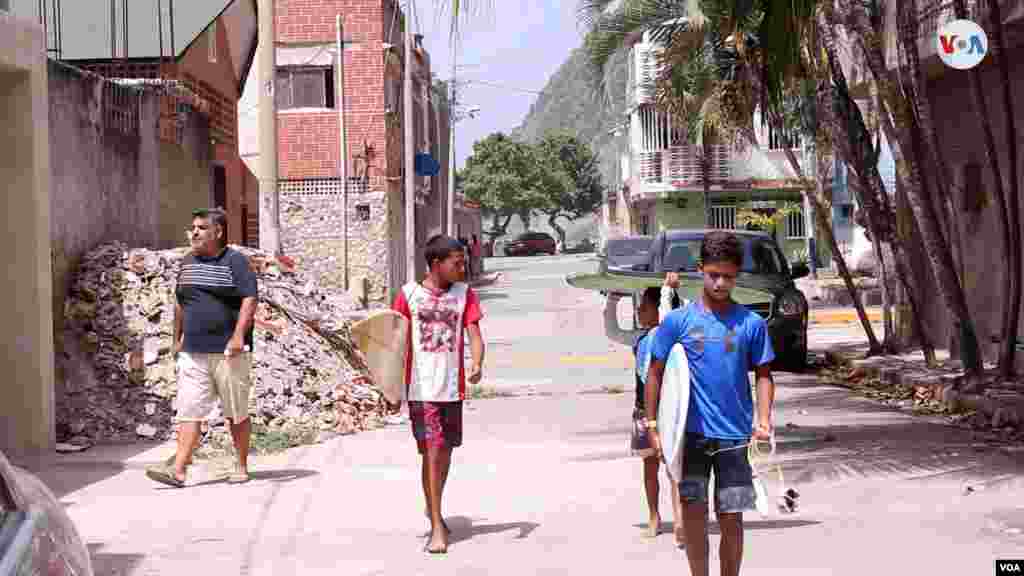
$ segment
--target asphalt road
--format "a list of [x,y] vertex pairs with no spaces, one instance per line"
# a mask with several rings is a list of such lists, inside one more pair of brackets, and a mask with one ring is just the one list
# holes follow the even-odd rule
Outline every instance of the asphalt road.
[[[478,290],[486,316],[482,326],[487,344],[487,369],[483,385],[501,390],[533,389],[556,395],[620,387],[632,388],[632,355],[628,348],[611,341],[605,336],[603,320],[604,299],[599,293],[573,288],[565,282],[566,274],[595,271],[597,264],[592,254],[488,259],[485,266],[488,273],[501,272],[501,281]],[[867,342],[858,323],[835,325],[813,325],[807,334],[812,355],[833,346]],[[632,319],[629,301],[623,298],[619,306],[619,322],[622,327],[631,327]]]

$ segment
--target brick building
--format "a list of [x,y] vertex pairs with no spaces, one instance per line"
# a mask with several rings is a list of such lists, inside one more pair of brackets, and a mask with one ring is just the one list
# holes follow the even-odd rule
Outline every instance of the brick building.
[[[278,0],[276,4],[276,104],[278,112],[278,167],[282,249],[301,265],[317,271],[325,283],[361,292],[365,286],[370,302],[387,301],[406,280],[403,142],[404,17],[395,0]],[[414,69],[414,135],[417,153],[429,153],[434,159],[443,158],[439,115],[447,114],[432,95],[429,57],[417,40]],[[443,228],[446,180],[444,171],[432,177],[416,176],[416,245]],[[242,102],[239,120],[243,159],[258,175],[261,145],[258,130],[258,82],[251,82]],[[343,15],[344,41],[344,112],[348,187],[341,185],[339,104],[337,80],[336,16]],[[417,275],[422,274],[424,266],[417,258]]]
[[[205,192],[208,204],[225,207],[229,213],[229,241],[236,243],[253,243],[256,231],[253,226],[258,189],[256,181],[239,157],[237,127],[238,103],[245,86],[257,42],[256,0],[205,0],[201,2],[171,2],[156,0],[59,0],[42,3],[32,0],[13,0],[13,11],[22,17],[46,23],[49,56],[108,78],[137,81],[149,81],[169,87],[182,86],[185,90],[168,90],[161,103],[159,126],[162,142],[170,146],[181,145],[182,112],[197,107],[209,118],[212,163],[208,176],[198,180],[184,178],[163,183],[166,187],[188,187],[190,197],[198,187]],[[160,209],[180,211],[186,216],[195,206],[167,205]],[[177,234],[178,245],[185,240]],[[182,231],[188,221],[180,223]]]

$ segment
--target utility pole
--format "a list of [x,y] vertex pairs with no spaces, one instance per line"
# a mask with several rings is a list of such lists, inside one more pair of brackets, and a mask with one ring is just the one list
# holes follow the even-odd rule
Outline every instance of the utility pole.
[[343,245],[343,283],[344,289],[349,290],[349,276],[350,272],[349,259],[348,224],[349,219],[348,204],[348,157],[347,138],[345,118],[344,61],[343,32],[343,20],[340,13],[336,17],[337,39],[337,85],[336,98],[338,110],[338,118],[340,135],[339,140],[339,175],[342,189],[342,223]]
[[451,62],[451,74],[449,84],[449,100],[448,104],[449,124],[448,192],[446,206],[446,235],[454,238],[454,206],[456,193],[455,186],[456,162],[455,149],[456,95],[456,67],[457,45],[457,34],[452,33],[450,54]]
[[404,42],[405,46],[403,104],[403,123],[405,163],[405,190],[406,282],[416,281],[416,271],[415,260],[416,256],[415,235],[415,168],[414,161],[415,149],[413,125],[414,120],[412,71],[415,58],[413,52],[413,40],[411,24],[412,1],[408,9],[410,13],[406,16]]
[[274,0],[260,0],[258,29],[259,75],[260,84],[259,101],[260,163],[259,194],[260,198],[259,215],[259,241],[261,250],[276,256],[281,254],[278,187],[277,128],[277,120],[275,94],[275,76],[276,62],[275,43],[276,37]]

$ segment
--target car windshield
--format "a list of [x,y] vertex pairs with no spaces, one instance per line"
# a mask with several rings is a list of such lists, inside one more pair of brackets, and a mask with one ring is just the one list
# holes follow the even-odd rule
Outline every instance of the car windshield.
[[[778,251],[771,240],[761,238],[740,236],[740,241],[744,251],[743,262],[740,271],[753,274],[784,274],[785,266]],[[701,238],[689,238],[670,241],[665,252],[664,269],[676,271],[697,271],[697,266],[700,260]]]
[[651,239],[626,239],[622,240],[616,240],[608,243],[608,255],[612,257],[618,257],[638,255],[647,253],[651,243]]

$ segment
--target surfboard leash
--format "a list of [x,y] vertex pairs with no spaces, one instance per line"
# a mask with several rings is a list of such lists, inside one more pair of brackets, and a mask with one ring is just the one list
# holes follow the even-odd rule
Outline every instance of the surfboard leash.
[[[760,501],[767,502],[767,496],[760,481],[755,462],[764,459],[764,454],[759,447],[760,443],[766,442],[770,445],[769,458],[774,458],[777,448],[774,429],[767,441],[753,439],[749,442],[732,447],[719,449],[708,454],[712,456],[721,452],[746,448],[748,452],[748,457],[752,470],[755,490]],[[780,494],[777,504],[778,509],[780,513],[788,514],[796,511],[799,494],[796,490],[786,487],[781,465],[776,462],[775,467],[779,478]],[[763,516],[767,516],[767,511],[759,506],[759,511]]]

